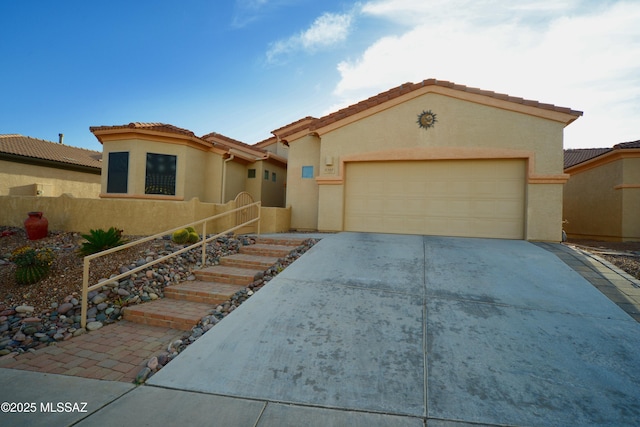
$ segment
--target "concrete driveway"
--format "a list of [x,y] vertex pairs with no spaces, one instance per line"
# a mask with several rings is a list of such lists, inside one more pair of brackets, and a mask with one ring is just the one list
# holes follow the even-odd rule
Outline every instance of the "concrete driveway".
[[425,426],[507,425],[524,426],[632,426],[640,421],[640,325],[550,252],[524,241],[345,233],[328,236],[148,381],[77,425],[121,425],[123,415],[133,416],[138,425],[186,423],[190,425],[263,426]]

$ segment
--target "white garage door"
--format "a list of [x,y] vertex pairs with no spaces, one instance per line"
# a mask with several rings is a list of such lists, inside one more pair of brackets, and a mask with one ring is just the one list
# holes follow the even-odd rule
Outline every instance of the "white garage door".
[[432,161],[357,162],[347,164],[345,176],[345,230],[350,231],[499,238],[522,239],[524,235],[525,189],[525,160],[444,160]]

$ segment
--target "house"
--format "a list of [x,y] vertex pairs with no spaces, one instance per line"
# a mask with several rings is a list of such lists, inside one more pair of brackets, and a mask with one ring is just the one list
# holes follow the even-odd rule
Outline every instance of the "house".
[[562,233],[562,190],[569,176],[563,173],[563,129],[583,114],[579,111],[432,79],[416,83],[407,83],[320,118],[307,117],[273,132],[273,137],[260,143],[263,147],[281,143],[288,146],[287,205],[291,206],[291,228],[301,230],[377,232],[560,241]]
[[192,132],[172,125],[160,123],[132,123],[127,125],[90,127],[91,131],[103,145],[103,162],[101,198],[117,198],[171,200],[181,201],[196,198],[202,202],[225,203],[243,191],[249,192],[255,200],[261,200],[264,206],[284,206],[287,159],[258,147],[254,147],[213,132],[200,138]]
[[576,149],[565,150],[564,160],[565,166],[564,172],[570,176],[564,190],[564,207],[565,230],[570,238],[579,239],[591,239],[613,241],[640,241],[640,141],[615,144],[612,148]]
[[287,158],[276,153],[277,144],[274,144],[274,151],[270,151],[271,145],[267,145],[264,149],[259,146],[252,146],[216,133],[211,133],[201,137],[205,140],[212,142],[218,147],[224,147],[227,151],[228,159],[238,158],[236,162],[227,163],[229,168],[235,168],[235,171],[229,170],[229,177],[224,187],[228,187],[223,199],[229,200],[243,190],[251,194],[255,200],[261,200],[264,206],[285,207],[285,194],[287,170]]
[[9,196],[37,196],[56,197],[66,193],[79,198],[98,198],[100,191],[100,175],[102,167],[101,159],[102,153],[95,151],[64,145],[62,133],[58,143],[16,134],[5,134],[0,136],[0,195]]

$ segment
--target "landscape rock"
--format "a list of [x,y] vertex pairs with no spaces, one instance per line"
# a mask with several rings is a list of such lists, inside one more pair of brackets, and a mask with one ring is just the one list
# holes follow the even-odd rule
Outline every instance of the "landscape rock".
[[89,322],[86,327],[87,330],[89,331],[93,331],[101,328],[102,326],[103,328],[103,323],[99,321],[92,321],[94,322]]
[[34,307],[32,306],[25,305],[21,305],[16,307],[15,308],[15,312],[18,313],[33,313],[34,311]]
[[72,303],[68,302],[67,302],[60,305],[57,310],[59,314],[65,314],[70,310],[72,309],[74,305]]

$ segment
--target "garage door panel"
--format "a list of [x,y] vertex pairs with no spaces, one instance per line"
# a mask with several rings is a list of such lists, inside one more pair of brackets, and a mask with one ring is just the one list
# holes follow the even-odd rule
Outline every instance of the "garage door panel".
[[346,230],[399,233],[511,238],[520,239],[524,234],[524,220],[525,162],[521,160],[452,160],[447,161],[399,162],[368,162],[348,164],[345,175],[345,206],[344,217]]

